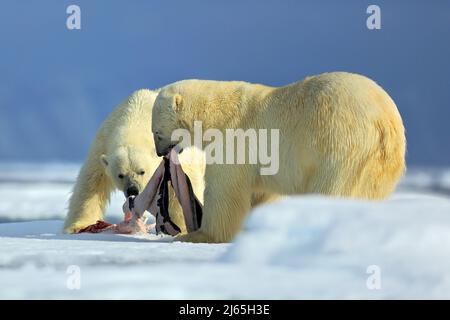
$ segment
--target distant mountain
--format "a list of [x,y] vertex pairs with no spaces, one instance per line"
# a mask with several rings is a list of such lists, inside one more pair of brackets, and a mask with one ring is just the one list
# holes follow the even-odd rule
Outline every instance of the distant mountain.
[[450,165],[449,128],[450,110],[450,1],[376,1],[381,9],[381,30],[368,30],[366,26],[368,2],[355,0],[342,2],[331,1],[236,1],[105,1],[75,1],[81,8],[82,30],[66,29],[66,9],[73,1],[24,1],[2,0],[0,15],[0,40],[2,44],[0,60],[0,161],[78,161],[83,159],[96,129],[112,108],[137,88],[155,88],[180,79],[196,78],[258,82],[276,86],[290,83],[310,75],[328,71],[345,70],[367,75],[383,86],[395,100],[405,121],[408,141],[408,163],[424,165]]

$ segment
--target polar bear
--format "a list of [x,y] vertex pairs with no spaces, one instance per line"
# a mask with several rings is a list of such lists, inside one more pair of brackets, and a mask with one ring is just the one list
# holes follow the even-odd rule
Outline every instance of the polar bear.
[[[75,233],[103,218],[104,211],[112,191],[117,189],[123,191],[125,196],[136,195],[144,188],[161,161],[156,155],[153,137],[151,133],[151,120],[153,104],[157,95],[157,91],[142,89],[135,92],[115,109],[103,123],[92,143],[88,156],[80,171],[69,202],[68,212],[63,230],[67,233]],[[202,203],[203,198],[204,180],[204,166],[203,155],[198,150],[191,148],[180,154],[179,158],[183,168],[190,178],[195,193]],[[169,211],[172,219],[180,228],[182,232],[186,232],[182,210],[172,190],[169,196],[170,200]]]
[[179,81],[162,88],[157,97],[153,111],[152,126],[157,154],[164,155],[181,140],[172,140],[172,132],[180,127],[194,135],[195,121],[201,121],[203,128],[215,128],[224,134],[225,129],[279,129],[278,153],[279,157],[279,169],[274,175],[260,175],[261,164],[207,164],[205,175],[204,208],[201,228],[196,232],[179,236],[178,240],[194,242],[230,242],[239,230],[251,204],[250,193],[260,192],[266,195],[276,194],[289,195],[315,193],[333,196],[366,199],[384,199],[391,193],[405,170],[405,134],[401,117],[394,102],[384,90],[373,81],[361,75],[343,72],[333,72],[305,78],[301,81],[279,88],[243,82],[192,80]]

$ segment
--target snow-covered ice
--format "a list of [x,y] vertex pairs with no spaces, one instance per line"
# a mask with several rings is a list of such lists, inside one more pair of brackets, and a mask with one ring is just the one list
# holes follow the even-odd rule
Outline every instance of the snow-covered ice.
[[[75,164],[65,164],[53,163],[47,164],[5,163],[0,163],[0,222],[15,221],[37,219],[64,219],[66,211],[68,199],[79,170],[81,165]],[[120,209],[123,202],[123,196],[119,193],[114,193],[111,199],[111,203],[107,218],[113,222],[120,220],[123,217]]]
[[[382,298],[450,298],[450,170],[413,170],[406,176],[397,192],[390,200],[379,202],[341,200],[317,196],[292,197],[254,210],[245,224],[245,229],[232,244],[189,244],[173,242],[170,237],[97,234],[63,235],[61,230],[66,204],[78,166],[48,165],[44,168],[38,165],[0,165],[0,221],[5,222],[0,224],[0,298],[147,298],[151,299],[250,298],[258,299],[349,298],[377,299]],[[108,220],[119,219],[122,195],[116,194],[108,211]],[[74,275],[70,266],[76,266],[80,272],[80,289],[70,289]],[[379,289],[373,287],[374,280],[380,285]]]

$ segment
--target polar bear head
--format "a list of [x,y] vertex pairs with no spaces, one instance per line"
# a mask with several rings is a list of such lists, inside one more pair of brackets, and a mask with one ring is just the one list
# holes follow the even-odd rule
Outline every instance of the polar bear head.
[[179,115],[177,114],[180,110],[182,102],[181,95],[177,94],[171,95],[165,91],[161,96],[159,94],[154,106],[152,116],[152,129],[156,150],[157,156],[163,156],[169,153],[170,149],[177,143],[171,140],[172,132],[181,127],[178,122]]
[[[193,122],[198,116],[195,111],[188,102],[194,100],[198,105],[202,89],[196,86],[201,82],[198,80],[184,80],[176,82],[161,89],[155,101],[152,113],[152,130],[157,154],[160,156],[167,155],[172,148],[181,142],[182,138],[178,140],[172,140],[172,133],[178,129],[183,129],[192,130]],[[190,142],[184,146],[179,145],[181,148],[189,146]],[[185,95],[189,95],[189,99],[185,99]],[[199,92],[198,96],[194,93]]]
[[211,129],[221,129],[226,128],[239,112],[239,105],[241,101],[241,95],[246,91],[241,88],[242,82],[233,82],[191,79],[176,82],[165,87],[160,90],[154,104],[152,112],[152,129],[157,153],[159,156],[167,154],[173,146],[178,145],[182,148],[192,145],[192,141],[186,141],[185,136],[179,131],[174,135],[176,129],[186,129],[190,134],[194,133],[195,122],[199,122],[204,130]]
[[144,189],[150,178],[152,173],[156,169],[154,159],[149,151],[141,147],[130,145],[116,148],[112,154],[103,154],[101,157],[101,161],[105,169],[105,173],[111,180],[116,188],[122,191],[126,197],[139,194]]

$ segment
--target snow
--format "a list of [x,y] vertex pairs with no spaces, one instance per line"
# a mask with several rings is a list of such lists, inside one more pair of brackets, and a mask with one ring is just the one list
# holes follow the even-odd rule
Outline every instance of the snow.
[[[328,298],[349,299],[450,298],[450,170],[411,169],[398,190],[388,201],[376,202],[334,199],[314,195],[288,198],[282,201],[255,209],[246,221],[244,230],[232,244],[194,244],[173,242],[172,238],[153,235],[139,236],[104,234],[64,235],[61,231],[66,204],[77,170],[77,165],[53,164],[43,168],[39,165],[22,166],[0,165],[0,220],[6,223],[0,223],[0,298],[38,299],[43,298],[81,299],[89,298],[145,299],[284,299]],[[108,211],[108,219],[119,219],[122,195],[117,193]],[[72,289],[74,268],[79,271],[80,289]]]
[[[0,222],[36,219],[64,219],[68,202],[73,185],[80,168],[80,164],[70,164],[52,163],[48,164],[4,163],[0,163]],[[122,218],[121,207],[123,203],[123,196],[117,192],[111,198],[111,204],[107,216],[110,221],[114,222],[118,221]]]

